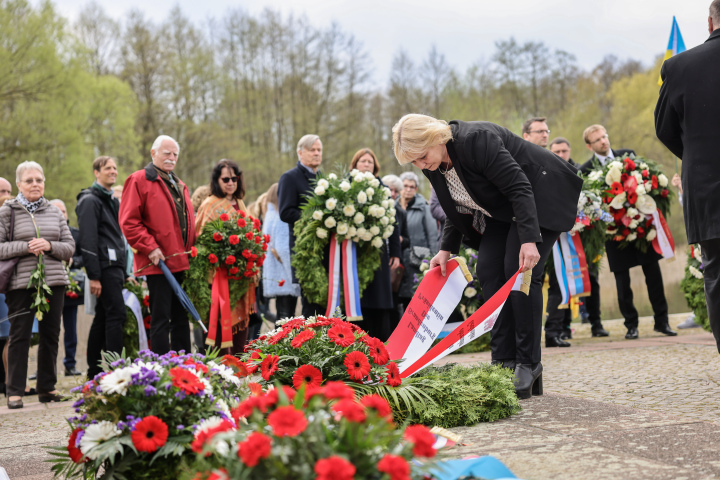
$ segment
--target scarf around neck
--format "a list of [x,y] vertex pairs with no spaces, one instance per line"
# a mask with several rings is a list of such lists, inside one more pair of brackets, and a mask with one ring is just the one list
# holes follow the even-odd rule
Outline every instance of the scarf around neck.
[[19,203],[28,210],[29,213],[33,214],[43,203],[44,197],[42,197],[35,202],[31,202],[27,199],[24,196],[20,191],[16,197],[16,198]]

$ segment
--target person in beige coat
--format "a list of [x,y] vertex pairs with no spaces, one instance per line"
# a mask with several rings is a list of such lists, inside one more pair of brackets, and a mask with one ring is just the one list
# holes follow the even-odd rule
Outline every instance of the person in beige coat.
[[[48,296],[49,308],[39,323],[39,334],[37,386],[39,401],[45,403],[66,400],[55,388],[57,377],[56,364],[62,311],[64,305],[65,289],[69,282],[63,262],[71,259],[75,246],[70,230],[60,210],[44,198],[45,179],[42,167],[34,162],[23,162],[16,169],[16,180],[19,191],[17,198],[6,201],[0,209],[0,261],[20,257],[10,280],[6,297],[10,323],[8,375],[7,384],[8,408],[22,408],[26,382],[31,332],[35,311],[30,309],[36,289],[28,287],[32,271],[37,265],[42,252],[45,268],[45,280],[53,294]],[[14,212],[14,223],[12,237],[10,233],[11,218]]]

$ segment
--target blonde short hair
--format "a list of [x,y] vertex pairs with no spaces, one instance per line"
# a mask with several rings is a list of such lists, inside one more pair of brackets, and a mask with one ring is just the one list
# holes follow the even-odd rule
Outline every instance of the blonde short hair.
[[598,124],[594,124],[586,128],[583,133],[583,138],[586,144],[590,144],[589,137],[590,135],[599,130],[604,130],[607,134],[607,131],[604,126]]
[[452,139],[452,133],[449,125],[445,121],[436,119],[430,116],[419,114],[407,114],[400,119],[392,129],[394,153],[399,163],[403,165],[410,163],[424,155],[430,147],[446,143]]

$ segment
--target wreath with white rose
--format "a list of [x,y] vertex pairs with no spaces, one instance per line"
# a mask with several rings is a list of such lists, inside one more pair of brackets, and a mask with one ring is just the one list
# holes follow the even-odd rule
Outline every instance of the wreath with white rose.
[[604,168],[592,171],[587,177],[586,188],[602,198],[604,207],[613,217],[606,230],[607,238],[619,243],[620,249],[632,244],[644,254],[657,234],[652,215],[658,208],[665,217],[669,214],[671,200],[673,193],[667,188],[668,180],[656,163],[645,158],[630,155],[608,163]]
[[394,231],[395,213],[394,202],[390,199],[391,191],[369,172],[364,173],[354,169],[345,177],[331,173],[326,177],[321,174],[315,180],[313,193],[307,197],[307,203],[301,207],[302,217],[295,223],[294,230],[296,240],[291,261],[303,292],[310,302],[323,305],[327,303],[328,287],[328,274],[323,264],[324,250],[334,233],[340,242],[347,238],[357,243],[357,264],[359,288],[361,294],[374,277],[375,270],[380,267],[381,258],[380,250]]

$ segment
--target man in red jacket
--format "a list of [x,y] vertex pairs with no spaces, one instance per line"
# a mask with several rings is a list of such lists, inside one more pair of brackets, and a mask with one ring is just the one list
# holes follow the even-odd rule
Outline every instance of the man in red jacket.
[[152,318],[150,336],[152,351],[162,355],[170,350],[190,352],[191,347],[188,315],[158,266],[162,259],[181,285],[190,262],[185,254],[195,242],[194,214],[188,188],[173,172],[178,160],[179,144],[172,138],[162,134],[155,140],[150,151],[152,160],[145,168],[132,174],[125,182],[119,216],[122,232],[135,253],[134,266],[136,271],[142,269],[142,274],[146,274]]

